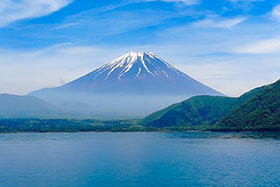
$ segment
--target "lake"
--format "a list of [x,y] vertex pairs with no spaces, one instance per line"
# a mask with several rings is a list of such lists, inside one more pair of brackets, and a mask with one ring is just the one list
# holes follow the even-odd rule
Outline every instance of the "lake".
[[172,133],[139,132],[137,133],[53,133],[37,134],[33,133],[13,134],[0,134],[0,186],[91,186],[201,186],[205,185],[232,186],[242,185],[247,186],[265,186],[269,185],[280,186],[280,135],[271,133],[220,133],[198,132]]

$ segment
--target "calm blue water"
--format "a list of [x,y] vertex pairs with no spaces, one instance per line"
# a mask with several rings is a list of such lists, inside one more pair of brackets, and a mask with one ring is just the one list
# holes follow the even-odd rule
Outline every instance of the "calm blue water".
[[246,134],[206,133],[191,132],[187,133],[72,133],[22,134],[0,134],[0,186],[98,186],[180,186],[214,185],[225,186],[242,185],[247,186],[280,185],[280,139],[272,134]]

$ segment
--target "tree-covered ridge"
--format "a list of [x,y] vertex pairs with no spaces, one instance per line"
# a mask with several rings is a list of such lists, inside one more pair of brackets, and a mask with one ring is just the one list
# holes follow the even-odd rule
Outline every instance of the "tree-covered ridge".
[[221,121],[214,125],[213,130],[255,130],[280,130],[280,80],[273,84],[266,86],[264,90],[263,90],[232,112],[224,117]]
[[228,112],[236,99],[234,98],[221,97],[217,96],[213,97],[209,96],[197,96],[178,104],[173,105],[167,108],[153,114],[144,119],[142,122],[149,126],[165,127],[170,126],[195,126],[204,124],[205,125],[209,125],[214,123],[218,121],[224,114]]
[[220,120],[227,114],[229,113],[245,102],[250,98],[254,96],[266,87],[261,87],[250,91],[237,98],[232,97],[212,96],[196,96],[182,102],[178,103],[159,111],[152,114],[143,119],[140,123],[142,125],[158,127],[182,126],[195,128],[200,127],[211,127]]
[[27,132],[92,132],[101,132],[108,131],[112,132],[135,131],[149,131],[155,129],[149,128],[145,128],[141,126],[136,125],[137,120],[113,120],[107,121],[87,119],[89,120],[64,119],[0,119],[0,133],[4,133]]

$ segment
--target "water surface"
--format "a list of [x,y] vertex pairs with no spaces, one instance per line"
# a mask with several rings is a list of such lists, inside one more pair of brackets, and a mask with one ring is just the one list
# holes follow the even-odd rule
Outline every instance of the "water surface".
[[242,185],[247,186],[280,185],[280,135],[271,133],[209,133],[205,132],[169,133],[56,133],[36,134],[32,133],[20,134],[0,134],[0,186],[101,186],[186,186],[213,185],[226,186]]

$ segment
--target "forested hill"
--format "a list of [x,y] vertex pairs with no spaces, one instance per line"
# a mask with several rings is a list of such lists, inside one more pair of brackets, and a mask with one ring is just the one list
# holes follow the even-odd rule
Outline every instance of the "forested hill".
[[227,114],[231,112],[249,99],[254,96],[266,87],[261,87],[252,90],[248,92],[237,98],[230,97],[216,96],[196,96],[182,102],[178,103],[159,111],[152,114],[147,117],[140,122],[141,125],[160,127],[180,126],[189,127],[212,126],[220,120]]
[[241,130],[239,131],[250,130],[262,131],[264,130],[268,131],[273,130],[280,130],[280,80],[273,84],[266,86],[264,90],[263,90],[232,112],[225,117],[212,128],[215,130]]

